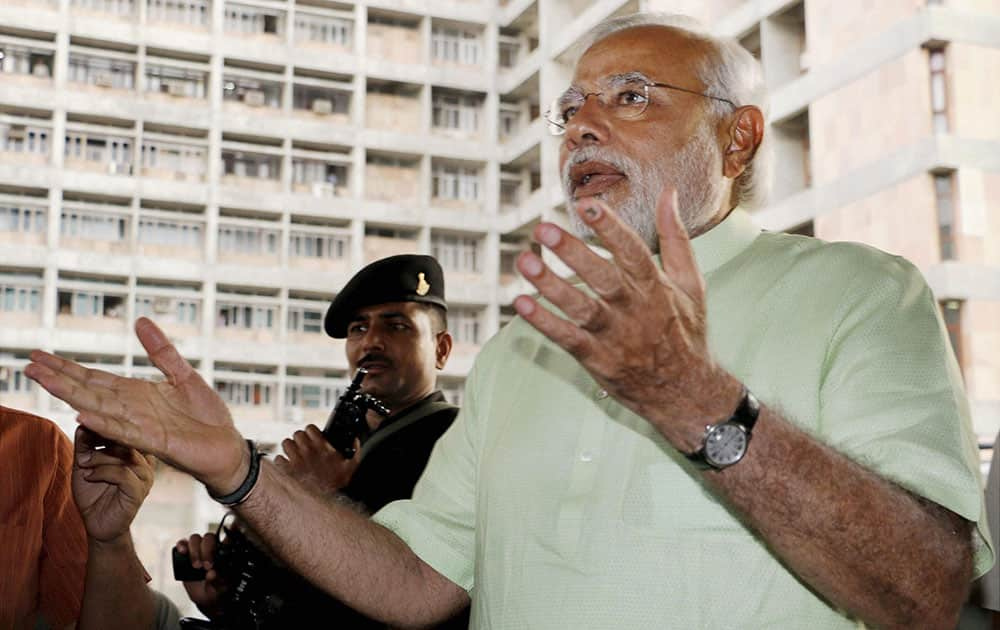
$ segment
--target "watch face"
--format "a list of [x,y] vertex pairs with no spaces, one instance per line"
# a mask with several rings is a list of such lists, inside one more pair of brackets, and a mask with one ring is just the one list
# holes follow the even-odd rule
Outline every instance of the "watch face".
[[715,467],[724,467],[734,464],[742,459],[747,449],[748,437],[743,427],[735,423],[727,422],[713,427],[706,440],[704,448],[705,459]]

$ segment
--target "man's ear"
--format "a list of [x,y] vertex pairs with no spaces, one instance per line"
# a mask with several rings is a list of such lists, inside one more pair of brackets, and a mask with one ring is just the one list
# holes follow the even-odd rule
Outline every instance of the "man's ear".
[[755,106],[746,106],[737,109],[728,131],[728,141],[723,156],[723,173],[725,177],[734,180],[744,172],[752,160],[763,139],[765,123],[763,113]]
[[447,331],[442,331],[437,333],[436,348],[436,368],[440,370],[444,368],[450,355],[453,345],[453,336]]

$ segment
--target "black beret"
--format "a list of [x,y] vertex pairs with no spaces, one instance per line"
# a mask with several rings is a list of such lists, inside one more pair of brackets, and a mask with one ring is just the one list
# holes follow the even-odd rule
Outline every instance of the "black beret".
[[442,269],[436,259],[430,256],[406,254],[388,257],[371,263],[354,275],[332,301],[325,318],[325,329],[328,335],[334,338],[346,338],[347,327],[359,309],[369,306],[393,302],[418,302],[436,305],[446,310],[444,276]]

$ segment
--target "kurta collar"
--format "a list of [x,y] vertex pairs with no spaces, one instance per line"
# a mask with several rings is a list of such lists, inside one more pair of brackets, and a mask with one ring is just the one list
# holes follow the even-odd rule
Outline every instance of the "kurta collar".
[[760,228],[755,224],[749,213],[738,206],[719,224],[707,232],[693,239],[691,243],[700,272],[703,276],[711,273],[746,250],[761,232]]

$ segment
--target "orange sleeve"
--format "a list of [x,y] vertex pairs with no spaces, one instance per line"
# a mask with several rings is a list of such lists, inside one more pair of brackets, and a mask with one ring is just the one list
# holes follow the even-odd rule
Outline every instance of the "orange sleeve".
[[68,438],[57,427],[51,441],[54,472],[51,483],[45,495],[42,549],[39,561],[39,587],[38,610],[53,625],[61,626],[73,623],[78,619],[81,606],[87,557],[87,539],[83,523],[72,496],[71,483],[73,448]]

